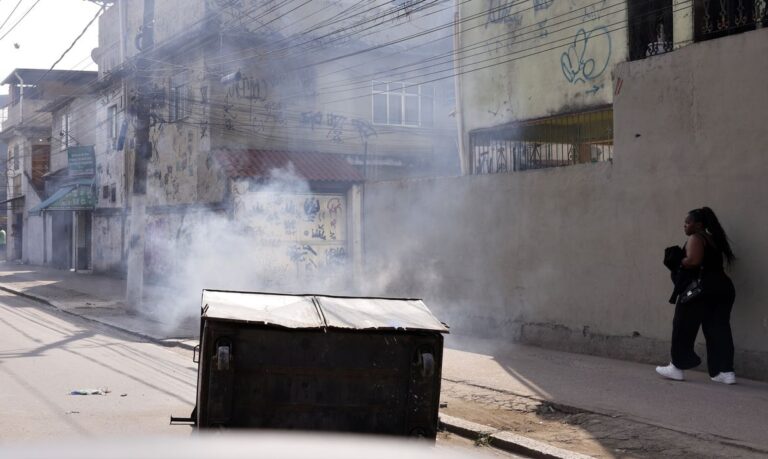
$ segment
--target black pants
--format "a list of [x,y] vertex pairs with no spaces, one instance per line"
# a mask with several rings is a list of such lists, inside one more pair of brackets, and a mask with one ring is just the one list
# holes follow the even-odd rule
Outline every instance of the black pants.
[[671,352],[672,362],[677,368],[684,369],[694,368],[700,364],[701,360],[693,349],[700,325],[705,336],[708,361],[708,371],[711,376],[715,376],[721,372],[732,372],[734,351],[733,341],[730,323],[730,315],[735,299],[735,291],[733,285],[727,276],[723,275],[716,278],[704,279],[705,291],[699,298],[686,304],[677,303],[674,315]]

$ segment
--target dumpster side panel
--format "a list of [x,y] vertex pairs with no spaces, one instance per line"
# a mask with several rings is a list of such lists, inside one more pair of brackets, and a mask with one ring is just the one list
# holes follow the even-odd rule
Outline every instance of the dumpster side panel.
[[[442,354],[442,336],[438,333],[393,331],[280,329],[229,322],[208,321],[201,348],[201,364],[200,391],[209,391],[199,396],[199,425],[280,429],[320,430],[434,437],[436,433]],[[221,365],[222,355],[230,352],[229,365]],[[221,352],[222,343],[230,347],[229,351]]]

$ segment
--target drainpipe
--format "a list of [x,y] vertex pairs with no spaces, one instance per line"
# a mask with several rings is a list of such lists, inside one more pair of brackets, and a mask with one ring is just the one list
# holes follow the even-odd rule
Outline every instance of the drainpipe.
[[19,103],[20,115],[20,119],[19,124],[23,124],[23,105],[24,85],[24,81],[18,73],[17,71],[14,71],[14,75],[16,76],[20,83],[20,99]]
[[119,31],[120,35],[119,46],[119,50],[120,64],[122,65],[126,57],[125,23],[125,19],[126,15],[125,12],[126,0],[119,0],[118,10],[119,14]]
[[465,153],[464,142],[464,124],[463,107],[461,93],[461,75],[459,75],[459,68],[460,64],[459,53],[460,40],[459,37],[461,31],[459,19],[459,0],[455,0],[454,3],[455,12],[454,17],[453,60],[454,70],[456,74],[454,77],[454,86],[456,106],[455,109],[457,123],[458,139],[458,147],[460,170],[460,175],[466,175],[469,173],[468,164],[468,160]]
[[47,250],[48,246],[47,241],[47,216],[45,210],[41,211],[41,215],[43,223],[43,264],[46,265],[48,264]]
[[78,238],[79,224],[76,211],[72,211],[72,244],[71,259],[71,263],[70,272],[77,272],[78,263],[78,259],[77,248]]

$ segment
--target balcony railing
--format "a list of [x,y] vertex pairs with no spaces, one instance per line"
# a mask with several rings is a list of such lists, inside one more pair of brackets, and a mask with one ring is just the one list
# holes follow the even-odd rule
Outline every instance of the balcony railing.
[[696,41],[702,41],[740,33],[762,27],[768,27],[768,0],[694,0],[694,7],[694,35]]

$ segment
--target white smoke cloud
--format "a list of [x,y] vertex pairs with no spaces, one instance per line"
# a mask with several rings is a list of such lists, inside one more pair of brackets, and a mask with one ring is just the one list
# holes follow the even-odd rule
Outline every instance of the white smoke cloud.
[[[296,293],[350,294],[355,290],[352,281],[351,260],[347,258],[344,263],[318,263],[306,257],[318,258],[322,255],[319,251],[302,253],[300,241],[276,240],[255,230],[259,221],[271,218],[262,211],[263,203],[276,199],[287,200],[292,196],[314,196],[308,182],[297,175],[290,163],[287,168],[272,170],[269,178],[260,183],[240,184],[234,186],[232,200],[234,207],[230,212],[190,211],[161,235],[148,235],[153,241],[150,252],[164,255],[164,259],[157,262],[162,265],[158,278],[149,280],[141,312],[156,318],[172,332],[183,323],[199,317],[201,291],[207,289]],[[292,265],[285,263],[288,258],[293,261]]]

